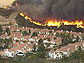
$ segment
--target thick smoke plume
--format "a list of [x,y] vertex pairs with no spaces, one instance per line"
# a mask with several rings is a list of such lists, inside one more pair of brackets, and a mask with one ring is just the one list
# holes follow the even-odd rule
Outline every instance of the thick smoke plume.
[[16,0],[0,0],[0,7],[9,6],[13,5],[11,4]]
[[80,19],[84,20],[84,0],[18,0],[16,1],[21,1],[25,2],[25,4],[21,6],[20,4],[17,8],[17,10],[21,12],[25,12],[28,13],[28,14],[32,19],[42,22],[48,19],[64,19],[73,20],[78,19],[82,20]]

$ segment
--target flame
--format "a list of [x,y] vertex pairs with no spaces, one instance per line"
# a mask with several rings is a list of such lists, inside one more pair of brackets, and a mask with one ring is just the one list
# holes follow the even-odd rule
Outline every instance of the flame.
[[45,25],[52,26],[59,26],[57,27],[61,26],[61,22],[59,20],[59,23],[56,19],[55,21],[51,20],[47,20],[47,24]]
[[84,28],[83,23],[84,25],[83,21],[77,20],[72,22],[72,21],[60,20],[61,21],[53,20],[48,20],[46,24],[46,25],[51,26],[57,26],[58,27],[62,25],[62,24],[67,25],[76,25],[78,29],[79,28]]
[[24,17],[25,15],[22,13],[20,13],[20,16]]
[[55,26],[60,27],[62,24],[67,25],[76,25],[78,29],[79,28],[84,28],[83,24],[84,24],[82,20],[81,21],[79,20],[74,21],[62,20],[46,20],[45,24],[42,24],[36,21],[34,21],[29,17],[22,12],[21,14],[20,12],[20,16],[24,17],[26,21],[27,20],[28,20],[33,23],[37,25],[43,26],[47,26],[45,25],[50,26]]
[[25,18],[25,20],[28,20],[33,23],[37,25],[44,26],[44,25],[38,22],[34,21],[29,17],[27,16],[22,12],[23,13],[20,13],[21,16]]

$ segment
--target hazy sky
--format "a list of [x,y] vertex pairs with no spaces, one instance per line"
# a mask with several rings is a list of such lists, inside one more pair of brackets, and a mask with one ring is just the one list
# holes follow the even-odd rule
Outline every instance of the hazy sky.
[[0,0],[0,7],[7,6],[11,6],[11,3],[16,0]]
[[78,19],[80,20],[83,19],[84,21],[84,0],[15,0],[18,1],[24,2],[27,3],[21,6],[19,6],[18,5],[17,10],[21,12],[26,12],[28,15],[29,16],[34,20],[43,22],[44,21],[48,19],[59,19],[72,20],[70,21]]

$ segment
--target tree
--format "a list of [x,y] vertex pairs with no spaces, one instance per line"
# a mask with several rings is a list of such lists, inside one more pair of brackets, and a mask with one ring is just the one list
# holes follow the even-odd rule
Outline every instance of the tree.
[[29,33],[30,35],[31,31],[29,28]]
[[60,36],[59,35],[59,33],[56,33],[56,37]]
[[6,10],[2,8],[0,8],[0,15],[3,16],[7,17],[13,12],[14,12],[15,9],[10,9]]
[[84,35],[83,33],[82,38],[84,41]]
[[33,49],[34,53],[36,49],[36,45],[34,45],[33,47],[34,51]]
[[40,58],[45,59],[45,51],[41,51],[43,52],[37,52],[36,54],[37,58]]
[[50,41],[50,38],[47,38],[48,41]]
[[2,34],[3,30],[1,24],[0,27],[0,36]]
[[10,29],[8,28],[6,28],[6,31],[9,37],[10,34]]
[[76,58],[74,59],[79,59],[80,57],[80,51],[75,51],[77,52],[72,53],[71,57]]
[[29,30],[31,29],[27,30],[29,36],[31,34],[31,30]]
[[34,36],[38,36],[37,32],[33,32],[32,37]]
[[13,23],[11,22],[9,22],[9,25],[13,25]]
[[79,46],[78,49],[80,51],[82,51],[81,46]]
[[25,36],[27,36],[28,35],[27,31],[22,31],[22,35]]
[[42,45],[39,45],[38,49],[39,53],[41,51],[45,51],[45,49],[44,44],[40,44]]
[[16,1],[15,0],[12,4],[12,6],[15,6],[16,5]]
[[42,45],[39,45],[38,50],[36,54],[37,57],[40,58],[44,59],[46,54],[46,50],[45,49],[44,44],[40,44]]
[[78,35],[76,38],[76,41],[74,42],[79,42],[79,38],[80,39]]
[[49,34],[53,33],[51,32],[53,31],[49,31]]
[[43,43],[42,37],[41,39],[39,39],[38,43],[39,45]]
[[65,45],[67,44],[67,39],[66,38],[62,38],[62,44]]

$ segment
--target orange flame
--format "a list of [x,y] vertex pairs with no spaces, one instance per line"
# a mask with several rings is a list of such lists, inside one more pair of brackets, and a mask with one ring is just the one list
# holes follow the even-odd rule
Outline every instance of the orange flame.
[[20,13],[21,17],[22,16],[27,20],[28,20],[33,23],[37,25],[43,26],[44,25],[40,23],[32,20],[31,18],[27,16],[23,13]]
[[62,25],[60,24],[69,25],[76,25],[78,29],[80,26],[80,28],[84,28],[83,23],[84,25],[83,21],[77,20],[72,22],[70,21],[63,20],[59,21],[55,20],[48,20],[46,24],[49,26],[57,26],[58,27]]
[[27,20],[28,20],[33,23],[37,25],[43,26],[47,26],[45,25],[50,26],[55,26],[60,27],[62,24],[67,25],[76,25],[78,29],[80,26],[80,28],[84,28],[83,24],[84,24],[82,20],[81,21],[79,20],[74,21],[72,22],[73,21],[61,20],[46,20],[45,24],[42,24],[36,21],[34,21],[29,17],[23,13],[20,13],[21,17],[22,16]]
[[47,21],[46,25],[49,26],[59,26],[57,27],[61,26],[61,22],[56,20],[55,21],[51,20],[47,20],[46,23]]

